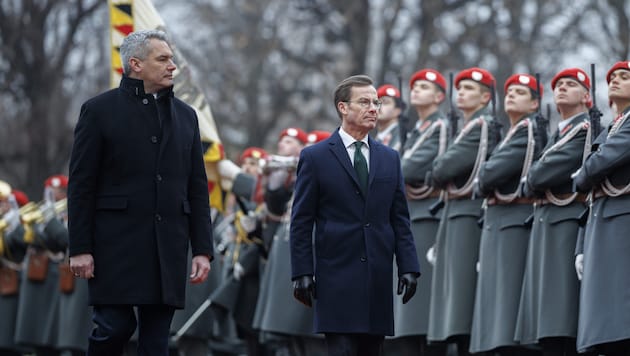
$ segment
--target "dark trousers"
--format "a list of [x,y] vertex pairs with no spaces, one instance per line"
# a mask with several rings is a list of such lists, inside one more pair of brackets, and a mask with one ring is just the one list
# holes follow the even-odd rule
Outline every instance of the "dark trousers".
[[578,354],[576,348],[576,339],[571,337],[547,337],[539,340],[539,343],[542,350],[542,356],[577,356]]
[[360,334],[327,333],[326,333],[325,335],[329,356],[381,356],[383,352],[383,348],[384,336],[380,335]]
[[125,345],[138,326],[138,356],[169,356],[168,346],[170,326],[174,312],[174,307],[159,305],[145,305],[137,306],[137,321],[133,305],[99,305],[94,307],[93,314],[93,320],[96,326],[89,338],[87,356],[116,356],[122,354]]
[[597,352],[596,353],[607,356],[630,356],[630,339],[623,340],[599,345],[598,344],[595,348]]

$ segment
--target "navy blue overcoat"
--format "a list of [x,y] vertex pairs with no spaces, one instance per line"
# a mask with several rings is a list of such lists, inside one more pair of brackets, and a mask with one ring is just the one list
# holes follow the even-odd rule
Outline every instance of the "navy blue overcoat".
[[[410,225],[399,156],[397,152],[369,138],[369,184],[367,194],[361,192],[357,176],[337,129],[327,140],[302,150],[298,166],[290,232],[292,272],[293,278],[304,275],[314,275],[316,280],[315,332],[358,333],[393,335],[393,259],[395,255],[399,274],[419,271],[419,265]],[[312,242],[315,227],[314,247]]]

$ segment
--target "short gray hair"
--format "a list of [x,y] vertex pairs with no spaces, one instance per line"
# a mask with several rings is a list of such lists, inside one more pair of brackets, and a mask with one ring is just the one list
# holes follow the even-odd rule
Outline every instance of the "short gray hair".
[[133,57],[143,60],[147,57],[149,50],[149,44],[151,39],[155,39],[163,41],[170,45],[169,41],[165,32],[158,30],[141,30],[139,31],[133,32],[126,36],[120,47],[120,53],[122,64],[124,74],[128,75],[131,69],[129,63],[130,58]]

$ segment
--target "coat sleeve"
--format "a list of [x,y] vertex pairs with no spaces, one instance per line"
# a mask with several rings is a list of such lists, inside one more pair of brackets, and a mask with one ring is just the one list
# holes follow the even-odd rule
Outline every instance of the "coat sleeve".
[[402,172],[406,183],[420,183],[424,182],[427,173],[432,170],[433,162],[438,155],[440,141],[440,131],[445,128],[440,127],[424,142],[407,158],[402,159]]
[[432,176],[435,181],[441,186],[452,181],[458,177],[470,175],[475,164],[478,150],[481,133],[481,127],[477,124],[467,135],[461,138],[458,142],[454,143],[448,148],[446,152],[434,161]]
[[97,110],[91,107],[90,103],[86,101],[81,108],[80,115],[74,133],[74,141],[69,166],[68,201],[69,256],[71,256],[93,252],[93,239],[96,192],[96,184],[100,176],[100,166],[103,143],[103,139],[100,130]]
[[580,168],[582,162],[582,158],[586,137],[587,130],[581,130],[575,137],[558,150],[551,153],[533,163],[528,174],[527,182],[532,191],[542,192],[548,189],[564,185],[571,186],[572,184],[571,175]]
[[206,176],[203,158],[203,152],[197,118],[193,110],[191,109],[194,120],[194,134],[193,143],[191,151],[191,171],[188,184],[188,199],[191,205],[191,214],[190,235],[192,252],[193,256],[200,255],[207,255],[212,261],[214,253],[212,242],[213,238],[209,204],[207,176]]
[[524,162],[528,140],[528,132],[527,127],[521,127],[503,147],[497,147],[489,158],[482,167],[479,174],[479,186],[482,193],[487,194],[520,176]]
[[309,154],[309,150],[302,150],[297,169],[297,177],[295,186],[294,199],[291,213],[290,236],[291,263],[292,269],[292,279],[306,275],[314,275],[314,270],[312,237],[317,209],[318,195],[318,191],[315,171],[313,161],[313,157]]
[[605,178],[610,176],[622,167],[627,167],[630,162],[630,151],[628,148],[628,142],[630,142],[630,120],[627,120],[617,132],[606,139],[605,143],[599,145],[596,151],[592,153],[584,163],[577,180],[582,179],[588,182],[592,186],[601,183]]

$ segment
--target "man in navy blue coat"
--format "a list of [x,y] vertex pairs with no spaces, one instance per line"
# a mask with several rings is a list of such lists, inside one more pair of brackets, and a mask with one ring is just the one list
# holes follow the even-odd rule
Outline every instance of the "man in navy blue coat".
[[337,87],[334,94],[334,101],[342,126],[326,140],[302,150],[298,166],[290,232],[291,246],[292,278],[294,282],[294,296],[302,303],[315,306],[315,331],[325,334],[330,355],[380,355],[384,336],[393,334],[393,319],[392,262],[395,255],[398,268],[398,294],[403,294],[403,302],[407,302],[415,293],[417,277],[421,274],[410,225],[399,156],[397,152],[371,139],[367,134],[375,127],[380,103],[371,79],[363,74],[344,79]]
[[[90,304],[94,306],[93,319],[96,325],[89,339],[88,355],[121,355],[124,346],[138,325],[138,355],[168,355],[168,338],[174,309],[184,307],[186,281],[201,283],[207,278],[213,253],[211,224],[207,186],[197,117],[193,109],[173,96],[173,53],[162,31],[138,31],[127,36],[120,49],[125,73],[118,87],[89,100],[82,106],[74,137],[68,190],[70,266],[76,277],[88,279]],[[193,255],[190,276],[187,271],[189,244]],[[138,321],[133,312],[137,308]]]

